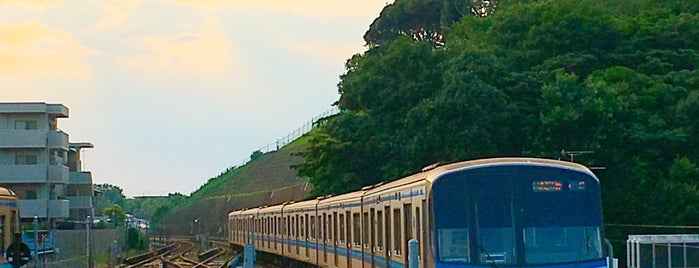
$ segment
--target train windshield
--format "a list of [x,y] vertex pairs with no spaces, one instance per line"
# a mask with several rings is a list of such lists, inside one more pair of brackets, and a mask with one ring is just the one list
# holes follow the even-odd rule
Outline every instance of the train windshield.
[[595,178],[587,174],[573,170],[538,166],[497,166],[463,171],[445,175],[434,182],[431,195],[433,203],[435,228],[437,261],[444,263],[490,265],[515,265],[519,266],[579,262],[603,258],[601,240],[602,217],[599,184]]

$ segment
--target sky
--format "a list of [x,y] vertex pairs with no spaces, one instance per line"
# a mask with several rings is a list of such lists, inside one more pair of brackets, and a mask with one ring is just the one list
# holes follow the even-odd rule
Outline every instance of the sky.
[[95,148],[82,150],[83,170],[91,172],[95,184],[108,183],[123,188],[125,196],[164,195],[177,192],[188,195],[229,167],[243,163],[252,152],[289,134],[316,116],[328,111],[339,97],[337,87],[346,59],[366,50],[362,36],[386,4],[386,0],[224,0],[115,1],[0,0],[0,102],[42,102],[64,104],[69,110],[69,117],[59,119],[58,127],[69,135],[70,142],[91,142]]

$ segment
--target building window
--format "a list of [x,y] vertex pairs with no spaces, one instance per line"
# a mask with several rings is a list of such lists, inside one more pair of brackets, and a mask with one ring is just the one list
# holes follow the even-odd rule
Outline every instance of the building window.
[[18,154],[15,158],[15,164],[18,165],[37,165],[38,163],[38,157],[35,155]]
[[37,127],[38,125],[36,121],[32,120],[17,120],[19,121],[15,121],[15,129],[22,130],[31,130],[39,128]]
[[37,199],[37,192],[34,190],[26,190],[25,195],[26,193],[26,199],[32,200]]

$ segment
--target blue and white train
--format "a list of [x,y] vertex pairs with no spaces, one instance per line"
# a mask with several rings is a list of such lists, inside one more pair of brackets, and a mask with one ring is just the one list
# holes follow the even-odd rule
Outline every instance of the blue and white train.
[[608,267],[610,258],[604,238],[601,199],[599,180],[588,168],[575,163],[535,158],[494,158],[431,166],[416,174],[389,183],[366,187],[357,192],[305,201],[234,211],[229,214],[229,243],[234,246],[253,244],[256,250],[275,255],[287,260],[322,267],[356,268],[373,267],[398,268],[407,267],[408,241],[413,238],[419,241],[419,268],[506,267],[536,267],[559,268]]

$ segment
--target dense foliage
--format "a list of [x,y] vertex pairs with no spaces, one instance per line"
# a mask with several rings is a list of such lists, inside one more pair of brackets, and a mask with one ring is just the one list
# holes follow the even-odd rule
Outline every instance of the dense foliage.
[[[595,153],[575,157],[576,162],[606,168],[596,171],[602,182],[608,235],[621,254],[627,233],[692,231],[620,227],[615,224],[695,225],[699,220],[699,79],[699,3],[695,1],[612,0],[608,1],[583,0],[509,1],[499,3],[495,11],[486,16],[464,16],[454,24],[445,25],[441,14],[424,21],[416,20],[412,7],[418,3],[440,7],[441,1],[399,0],[385,8],[365,37],[370,44],[369,50],[348,60],[339,86],[341,114],[328,119],[320,131],[314,132],[309,149],[304,152],[306,162],[298,167],[299,174],[310,178],[316,195],[335,194],[358,189],[362,186],[399,178],[432,163],[498,156],[530,156],[568,159],[560,150],[586,150]],[[405,29],[435,29],[436,20],[442,22],[434,33],[446,29],[443,45],[435,45],[434,38],[416,38],[412,31],[393,29],[407,25]],[[378,30],[384,20],[398,26]]]

